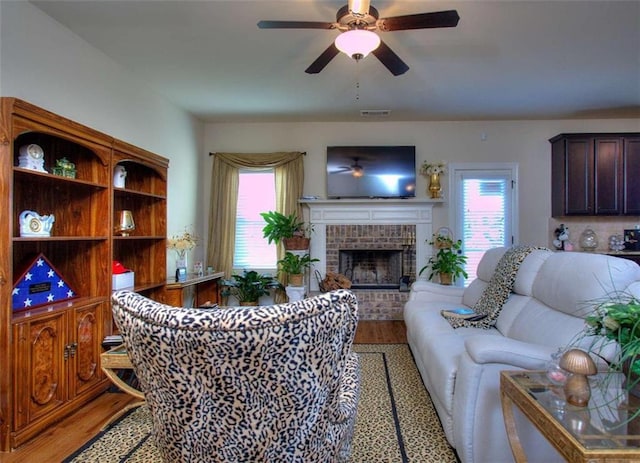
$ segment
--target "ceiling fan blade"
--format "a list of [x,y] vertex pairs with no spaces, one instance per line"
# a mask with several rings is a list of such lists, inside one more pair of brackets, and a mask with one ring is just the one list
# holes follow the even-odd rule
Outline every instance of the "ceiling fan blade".
[[379,29],[383,31],[408,30],[413,29],[436,28],[453,27],[457,26],[460,18],[456,10],[416,14],[379,19],[377,23]]
[[323,70],[326,66],[339,52],[339,51],[333,42],[304,72],[311,74],[316,74]]
[[283,21],[261,20],[257,24],[260,29],[336,29],[336,23],[325,22],[305,21]]
[[374,50],[371,53],[376,56],[389,71],[395,76],[404,74],[410,67],[394,52],[382,41],[381,41],[379,46]]

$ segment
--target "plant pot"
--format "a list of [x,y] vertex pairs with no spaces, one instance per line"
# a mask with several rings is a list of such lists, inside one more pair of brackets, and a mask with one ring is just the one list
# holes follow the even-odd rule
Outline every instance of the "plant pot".
[[288,284],[292,286],[304,286],[303,280],[303,276],[305,276],[301,273],[299,274],[288,274]]
[[295,236],[290,238],[285,238],[282,240],[285,250],[304,250],[309,249],[309,245],[310,239],[306,237]]
[[640,398],[640,378],[635,372],[631,370],[631,359],[626,359],[622,365],[622,371],[624,375],[623,388],[630,394],[636,398]]
[[239,304],[241,306],[258,306],[258,301],[240,301]]
[[452,274],[446,273],[440,273],[439,276],[440,284],[445,285],[452,285],[452,283],[453,279]]

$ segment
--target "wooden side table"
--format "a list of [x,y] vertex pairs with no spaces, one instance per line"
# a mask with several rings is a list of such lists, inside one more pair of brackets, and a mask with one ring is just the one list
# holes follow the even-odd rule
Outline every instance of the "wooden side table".
[[224,272],[218,272],[199,276],[190,274],[185,282],[177,282],[173,279],[167,280],[164,293],[164,303],[176,307],[199,307],[208,302],[213,303],[220,303],[220,289],[219,280],[224,277]]
[[518,407],[528,419],[567,461],[589,463],[608,463],[632,461],[640,461],[640,418],[635,416],[640,408],[632,400],[630,406],[626,391],[622,391],[614,382],[592,389],[592,395],[588,407],[576,407],[566,403],[562,387],[553,385],[547,378],[545,371],[502,371],[500,378],[500,390],[503,414],[508,438],[516,463],[525,463],[527,459],[517,433],[514,419],[513,406]]

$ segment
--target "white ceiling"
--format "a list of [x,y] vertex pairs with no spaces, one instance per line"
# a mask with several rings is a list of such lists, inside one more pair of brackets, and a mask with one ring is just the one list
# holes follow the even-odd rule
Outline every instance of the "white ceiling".
[[347,0],[262,0],[148,1],[80,0],[70,1],[45,0],[31,2],[179,106],[206,121],[361,121],[360,110],[390,109],[391,115],[384,120],[440,120],[640,117],[640,0],[627,1],[557,0],[481,0],[371,1],[382,17],[456,9],[461,19],[456,28],[380,32],[381,38],[411,67],[407,73],[396,78],[372,55],[357,63],[341,53],[319,74],[309,75],[303,71],[329,46],[339,32],[326,30],[260,30],[255,24],[260,20],[334,21],[336,12]]

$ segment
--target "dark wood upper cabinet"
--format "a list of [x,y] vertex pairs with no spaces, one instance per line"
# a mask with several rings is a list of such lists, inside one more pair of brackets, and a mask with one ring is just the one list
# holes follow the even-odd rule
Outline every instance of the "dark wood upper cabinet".
[[629,137],[624,139],[623,164],[623,194],[624,208],[623,213],[626,215],[640,215],[640,137],[633,138]]
[[561,134],[551,139],[552,151],[552,216],[591,215],[640,215],[640,181],[638,177],[640,173],[640,134],[636,133],[602,134]]

